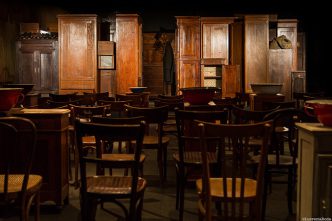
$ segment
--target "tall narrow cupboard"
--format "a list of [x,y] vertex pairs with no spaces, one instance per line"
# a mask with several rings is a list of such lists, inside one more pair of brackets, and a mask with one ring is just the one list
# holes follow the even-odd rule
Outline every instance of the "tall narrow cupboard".
[[142,34],[142,24],[140,16],[137,14],[116,14],[116,38],[115,36],[116,43],[116,93],[118,94],[125,93],[129,91],[129,87],[136,86],[140,86],[143,80],[142,77],[142,47],[143,43]]
[[59,55],[59,93],[74,92],[91,92],[97,90],[97,15],[93,14],[66,14],[62,15],[58,15]]

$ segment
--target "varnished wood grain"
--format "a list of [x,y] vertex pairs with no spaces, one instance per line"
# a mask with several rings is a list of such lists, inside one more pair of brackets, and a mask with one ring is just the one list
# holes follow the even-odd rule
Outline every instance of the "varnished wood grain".
[[88,14],[84,15],[78,15],[58,15],[59,43],[59,92],[70,91],[90,92],[97,90],[97,29],[97,16]]

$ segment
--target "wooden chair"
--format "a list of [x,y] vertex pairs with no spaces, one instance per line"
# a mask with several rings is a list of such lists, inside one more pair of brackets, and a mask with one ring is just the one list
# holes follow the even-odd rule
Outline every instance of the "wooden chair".
[[[133,157],[133,145],[129,142],[125,142],[118,141],[109,143],[102,148],[98,148],[97,144],[96,156],[99,158],[108,160],[113,161],[120,161],[119,164],[122,162],[126,162],[126,159]],[[145,119],[142,115],[138,117],[126,117],[122,118],[116,117],[118,118],[102,117],[92,117],[91,122],[98,123],[116,125],[138,124]],[[143,178],[143,164],[145,160],[146,156],[142,153],[140,157],[140,164],[139,168],[140,174]],[[97,174],[104,174],[104,168],[100,167],[102,168],[98,168]],[[114,150],[114,145],[117,145],[117,151]],[[108,168],[110,169],[110,175],[112,175],[112,168]],[[125,167],[124,163],[121,167]],[[127,169],[125,172],[127,175]],[[124,147],[125,151],[122,150]]]
[[183,100],[184,96],[182,95],[168,95],[158,94],[157,97],[158,99],[169,100]]
[[[236,220],[247,220],[258,221],[262,220],[262,215],[261,210],[263,198],[264,173],[266,162],[268,147],[267,147],[272,127],[272,121],[268,121],[255,124],[235,125],[227,124],[220,124],[205,122],[200,122],[199,126],[200,130],[200,141],[203,172],[202,178],[196,181],[196,185],[199,196],[199,212],[200,220],[204,220],[208,221],[215,220],[227,220],[231,221]],[[262,139],[259,158],[258,171],[254,179],[248,171],[249,167],[247,164],[250,150],[249,143],[249,138],[254,136]],[[215,177],[211,176],[212,162],[207,148],[211,145],[218,146],[219,155],[221,164],[220,169],[220,177]],[[212,207],[212,202],[216,202],[217,208],[215,213]],[[231,157],[226,157],[226,152],[229,152],[229,146],[231,146]]]
[[61,102],[66,102],[70,101],[77,100],[77,93],[75,92],[76,93],[61,94],[49,93],[49,96],[52,101]]
[[[0,146],[1,150],[0,159],[0,217],[4,218],[13,211],[15,215],[19,214],[21,221],[28,221],[31,204],[34,203],[35,209],[34,217],[35,221],[39,221],[40,207],[39,195],[42,184],[42,176],[31,173],[33,158],[35,153],[37,132],[34,123],[29,119],[17,117],[0,117]],[[17,208],[19,212],[16,211]]]
[[130,103],[130,106],[142,107],[143,105],[143,100],[141,95],[139,94],[116,94],[116,100],[119,101],[126,101]]
[[[70,135],[74,140],[73,142],[72,140],[72,144],[74,155],[74,166],[75,172],[74,170],[75,175],[74,184],[77,188],[78,180],[78,171],[79,161],[78,154],[75,141],[74,136],[75,127],[74,124],[75,120],[90,122],[92,117],[95,116],[101,116],[105,117],[108,109],[109,107],[108,105],[104,106],[82,106],[69,104],[69,107],[71,111],[70,119],[71,123],[73,126],[71,130],[70,131]],[[83,145],[85,153],[87,155],[89,150],[95,151],[96,147],[96,142],[94,137],[92,136],[86,136],[83,140]]]
[[132,117],[139,116],[143,116],[145,121],[147,124],[147,129],[144,137],[143,144],[143,149],[157,149],[157,161],[158,165],[161,184],[163,184],[167,177],[167,148],[170,138],[164,135],[163,127],[165,122],[167,121],[168,115],[168,106],[146,108],[140,107],[135,107],[127,105],[126,106],[128,112],[128,116]]
[[81,95],[81,100],[80,105],[93,106],[95,106],[98,100],[115,100],[115,98],[110,98],[109,96],[109,92],[94,93],[84,92],[83,93],[82,97]]
[[296,101],[289,101],[275,102],[267,101],[263,101],[263,110],[269,110],[277,108],[295,108],[296,106]]
[[[277,110],[266,115],[263,120],[273,120],[272,131],[271,143],[269,146],[269,151],[268,156],[266,174],[267,172],[266,184],[271,185],[272,182],[277,183],[285,183],[288,185],[287,192],[287,196],[288,208],[289,214],[293,214],[292,199],[295,186],[296,177],[297,161],[297,129],[295,123],[298,122],[307,121],[306,115],[303,111],[293,108],[285,108]],[[283,181],[279,179],[277,182],[272,179],[273,174],[287,174],[287,181]],[[284,151],[284,144],[286,141],[289,151]],[[267,193],[264,196],[264,213],[266,203]],[[258,160],[254,157],[253,159],[257,164]]]
[[184,109],[184,105],[183,98],[181,99],[166,99],[158,98],[154,100],[154,103],[155,107],[166,106],[168,106],[168,118],[166,122],[164,123],[164,127],[163,129],[165,134],[174,135],[176,136],[177,134],[176,122],[175,117],[175,109]]
[[[75,125],[76,131],[76,136],[80,162],[81,182],[80,192],[81,196],[81,219],[84,221],[94,221],[98,202],[99,203],[112,202],[119,206],[123,211],[125,216],[125,220],[132,221],[140,221],[143,204],[143,198],[145,189],[147,184],[146,180],[138,176],[138,170],[140,166],[140,159],[145,127],[144,123],[132,125],[115,125],[76,121]],[[94,136],[98,144],[109,143],[117,140],[131,142],[135,141],[136,145],[134,151],[133,157],[128,159],[123,162],[115,161],[89,156],[85,156],[83,146],[83,138],[88,135],[89,136]],[[107,176],[103,175],[87,176],[87,163],[93,163],[107,167],[116,167],[120,166],[119,163],[125,163],[126,167],[130,167],[131,176]],[[125,206],[123,199],[129,199],[129,206]]]
[[110,108],[108,109],[108,113],[112,118],[117,117],[126,117],[127,115],[127,114],[126,110],[125,105],[129,105],[130,103],[130,101],[114,101],[102,100],[98,100],[97,103],[97,105],[110,105]]
[[[188,181],[192,181],[197,179],[197,177],[201,175],[201,159],[199,143],[199,135],[197,126],[194,122],[194,120],[202,120],[212,122],[226,123],[228,113],[225,111],[198,111],[176,110],[176,120],[178,135],[178,151],[172,155],[174,160],[175,160],[177,180],[176,182],[177,186],[176,191],[176,207],[179,211],[179,220],[182,221],[183,219],[184,205],[184,197],[185,187]],[[216,150],[216,148],[209,149],[209,157],[216,168],[218,165]]]

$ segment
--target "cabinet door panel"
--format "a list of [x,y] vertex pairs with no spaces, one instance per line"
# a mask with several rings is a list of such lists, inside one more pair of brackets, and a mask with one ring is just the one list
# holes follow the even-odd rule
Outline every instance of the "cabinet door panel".
[[201,85],[200,69],[200,65],[199,61],[180,61],[180,68],[181,76],[180,74],[179,79],[180,85],[179,83],[179,88],[192,87],[200,87]]
[[57,54],[58,46],[57,41],[53,40],[43,39],[30,39],[16,42],[17,52],[17,82],[22,83],[27,83],[34,84],[33,90],[37,91],[41,93],[48,93],[58,89],[58,70],[57,61],[58,63]]
[[141,36],[141,32],[140,23],[138,15],[117,15],[116,20],[116,54],[117,52],[116,61],[116,93],[124,93],[129,91],[129,87],[138,86],[140,74],[141,59],[140,40]]
[[225,58],[227,62],[228,60],[228,24],[203,24],[202,27],[203,37],[202,41],[203,43],[202,48],[203,46],[203,58]]
[[96,58],[97,54],[96,29],[96,16],[90,15],[59,15],[59,42],[60,46],[59,55],[59,88],[60,92],[68,90],[85,90],[87,91],[96,90],[96,77],[97,71]]
[[181,59],[200,59],[200,26],[199,19],[194,18],[192,19],[182,19],[179,22],[178,28],[179,28],[178,32],[179,40],[179,55]]
[[240,78],[241,80],[240,71],[240,66],[238,65],[223,65],[222,68],[222,97],[235,97],[237,92],[241,92],[241,83]]
[[[19,69],[19,82],[22,83],[38,83],[36,82],[35,81],[35,56],[33,51],[27,51],[29,52],[20,51],[22,52],[18,55],[19,57],[19,63],[18,61]],[[38,90],[39,86],[38,84],[33,87]]]
[[267,82],[268,66],[268,15],[263,15],[261,16],[245,16],[245,51],[244,55],[245,63],[245,92],[251,92],[250,83],[263,83]]

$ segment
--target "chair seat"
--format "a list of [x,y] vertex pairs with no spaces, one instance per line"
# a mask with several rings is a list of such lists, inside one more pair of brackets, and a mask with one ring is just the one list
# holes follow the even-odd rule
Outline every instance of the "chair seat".
[[[144,136],[143,143],[145,149],[146,147],[146,145],[154,145],[158,144],[158,136]],[[170,138],[166,136],[163,136],[162,139],[162,144],[168,144],[170,140]]]
[[83,144],[83,145],[87,146],[88,145],[95,146],[96,143],[95,138],[94,136],[85,136],[85,138],[84,136],[82,140]]
[[278,126],[275,128],[275,132],[278,133],[285,133],[289,131],[289,128],[280,126]]
[[[119,195],[127,195],[131,193],[132,177],[124,176],[95,176],[91,177],[87,177],[87,192],[90,193],[98,194]],[[147,183],[145,179],[139,177],[138,179],[137,192],[143,192],[146,187]]]
[[[184,152],[184,164],[198,164],[200,165],[202,163],[201,152],[200,152],[186,151],[188,152]],[[217,157],[215,152],[209,152],[207,153],[208,161],[211,163],[217,163]],[[177,163],[180,162],[179,153],[177,152],[173,154],[173,158]]]
[[[223,188],[223,178],[210,178],[211,195],[212,199],[220,198],[224,197]],[[244,197],[250,199],[250,198],[254,198],[256,195],[256,188],[257,184],[256,180],[255,180],[247,178],[245,179],[244,192]],[[231,198],[232,192],[232,180],[231,178],[227,178],[227,197]],[[236,182],[236,192],[235,196],[236,198],[240,198],[240,189],[241,179],[237,177]],[[202,189],[202,179],[198,179],[196,182],[196,186],[199,193],[201,193]]]
[[[134,158],[134,154],[102,154],[102,157],[100,157],[104,160],[115,161],[124,161],[133,160]],[[141,154],[140,157],[140,163],[144,162],[146,157],[145,154]]]
[[[20,193],[22,188],[23,179],[24,175],[18,174],[17,175],[13,174],[14,175],[9,175],[8,190],[9,195],[16,198],[16,194]],[[30,176],[29,174],[29,179],[27,187],[27,192],[34,192],[39,189],[42,183],[42,178],[40,175],[36,175],[32,174]],[[4,185],[4,175],[0,175],[0,196],[4,191],[3,187]]]

